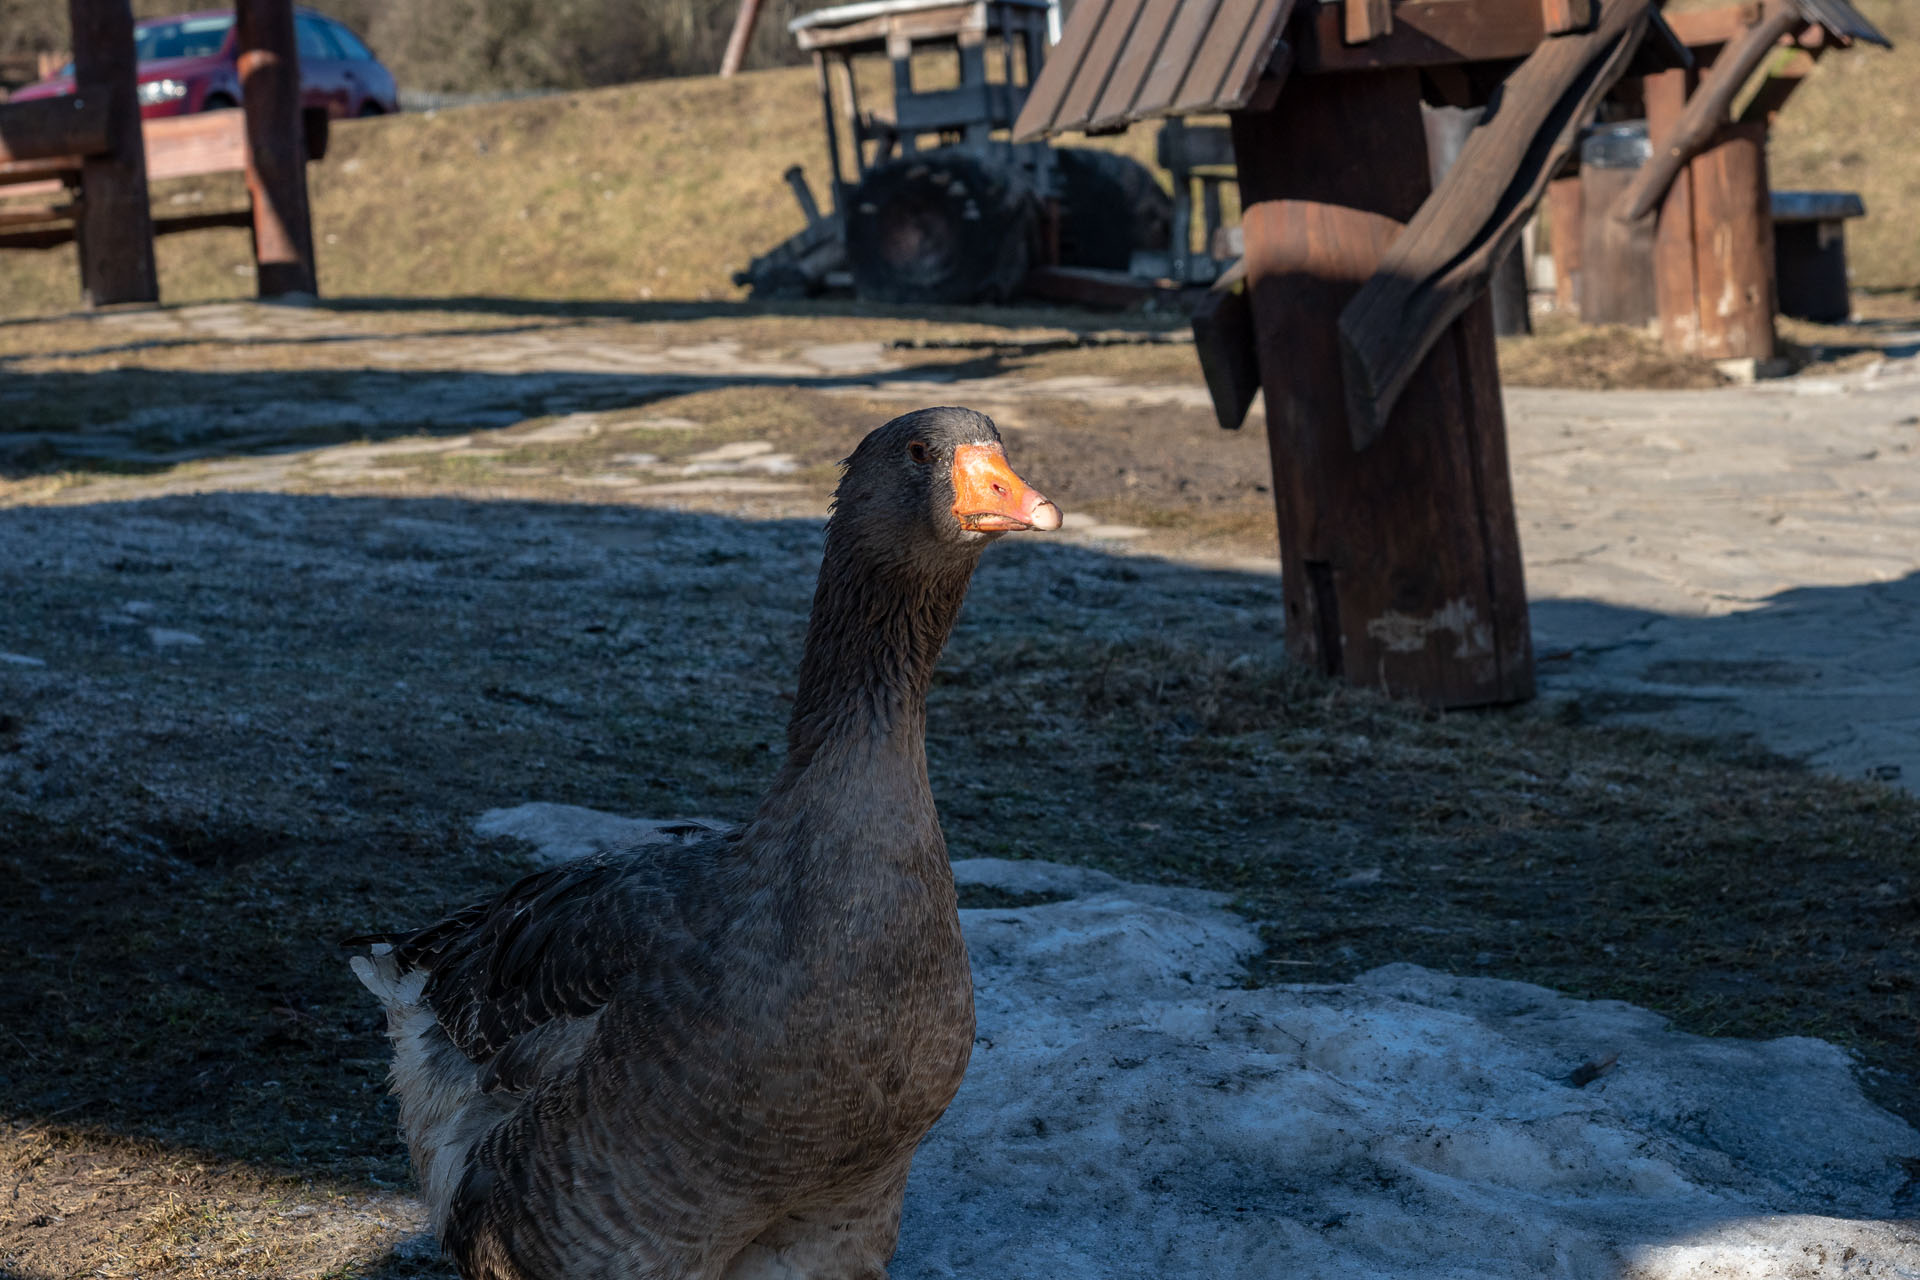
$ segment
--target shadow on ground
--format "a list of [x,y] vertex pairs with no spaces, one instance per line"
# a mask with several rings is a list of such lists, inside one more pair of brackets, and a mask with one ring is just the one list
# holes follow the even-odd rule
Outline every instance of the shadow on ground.
[[[353,1180],[403,1177],[383,1100],[378,1020],[332,947],[337,936],[421,919],[497,888],[525,866],[515,851],[475,839],[466,824],[482,808],[540,799],[645,815],[741,816],[776,768],[819,527],[622,507],[219,494],[144,502],[0,511],[0,862],[7,935],[0,1012],[9,1040],[0,1105],[15,1120],[107,1131]],[[993,550],[936,688],[929,754],[955,853],[1084,861],[1131,878],[1226,888],[1268,929],[1259,978],[1335,980],[1395,959],[1634,1000],[1710,1034],[1829,1036],[1865,1054],[1871,1090],[1907,1117],[1920,1116],[1912,1072],[1920,957],[1920,802],[1885,788],[1823,779],[1735,745],[1565,724],[1527,712],[1437,716],[1309,679],[1276,663],[1276,582],[1059,544],[1010,542]]]

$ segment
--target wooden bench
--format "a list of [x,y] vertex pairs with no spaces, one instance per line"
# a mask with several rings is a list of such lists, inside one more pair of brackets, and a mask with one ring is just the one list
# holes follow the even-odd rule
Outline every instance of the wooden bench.
[[[85,147],[72,153],[31,159],[0,160],[0,248],[50,248],[73,241],[85,195],[82,175],[86,156],[104,151],[104,142],[99,148]],[[233,108],[190,115],[147,120],[141,124],[149,182],[245,171],[247,155],[245,115],[240,108]],[[213,227],[252,227],[255,215],[250,208],[182,214],[154,214],[153,229],[155,236]],[[324,158],[330,133],[325,109],[313,108],[302,113],[306,160],[315,161]],[[75,99],[46,99],[52,103],[74,103]],[[68,110],[89,111],[83,101]]]
[[1867,211],[1860,196],[1854,192],[1773,190],[1770,199],[1774,238],[1777,302],[1780,314],[1820,322],[1845,322],[1851,314],[1852,306],[1847,268],[1844,229],[1846,220],[1864,216]]

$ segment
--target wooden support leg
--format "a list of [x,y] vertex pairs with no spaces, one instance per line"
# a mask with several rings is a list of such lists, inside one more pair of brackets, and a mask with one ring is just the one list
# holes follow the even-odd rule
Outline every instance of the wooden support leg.
[[237,7],[239,66],[247,131],[246,179],[253,203],[257,290],[260,297],[317,293],[300,100],[300,82],[291,0],[239,0]]
[[1771,206],[1765,152],[1765,125],[1734,124],[1723,127],[1713,143],[1687,166],[1692,188],[1694,248],[1698,274],[1699,355],[1715,359],[1738,358],[1770,359],[1774,355],[1775,269]]
[[1549,184],[1547,196],[1547,212],[1555,274],[1555,309],[1568,313],[1577,313],[1579,277],[1582,265],[1582,189],[1577,169],[1573,174],[1553,179]]
[[[1668,190],[1656,217],[1653,245],[1654,294],[1663,343],[1669,351],[1689,355],[1698,349],[1697,272],[1694,248],[1692,181],[1688,169],[1681,170]],[[1698,71],[1687,69],[1674,69],[1643,78],[1650,145],[1656,154],[1667,144],[1690,96],[1698,86]]]
[[1244,205],[1245,254],[1267,410],[1281,548],[1288,654],[1351,682],[1449,707],[1515,701],[1533,693],[1531,644],[1489,309],[1484,297],[1450,327],[1416,371],[1377,445],[1356,454],[1348,427],[1337,328],[1338,316],[1429,191],[1417,72],[1390,71],[1290,78],[1273,112],[1234,117],[1234,141]]
[[159,300],[149,196],[137,98],[132,16],[129,0],[69,0],[76,83],[94,92],[105,91],[108,95],[108,154],[88,157],[82,166],[83,200],[75,231],[83,295],[89,306]]

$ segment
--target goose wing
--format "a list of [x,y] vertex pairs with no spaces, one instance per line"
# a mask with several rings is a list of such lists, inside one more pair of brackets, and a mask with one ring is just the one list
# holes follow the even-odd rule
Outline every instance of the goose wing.
[[[388,940],[399,970],[426,972],[421,999],[453,1044],[472,1062],[490,1066],[490,1086],[511,1088],[527,1082],[516,1079],[542,1055],[535,1050],[566,1024],[602,1010],[626,977],[683,948],[689,937],[671,885],[654,859],[607,853],[526,876],[491,901],[472,906],[428,927]],[[695,851],[676,850],[677,863]]]

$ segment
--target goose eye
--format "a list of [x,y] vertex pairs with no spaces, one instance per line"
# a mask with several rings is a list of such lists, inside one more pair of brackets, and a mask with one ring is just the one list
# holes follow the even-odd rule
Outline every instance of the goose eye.
[[930,458],[930,454],[927,445],[923,442],[915,440],[911,442],[908,447],[909,454],[913,461],[919,464],[926,464]]

